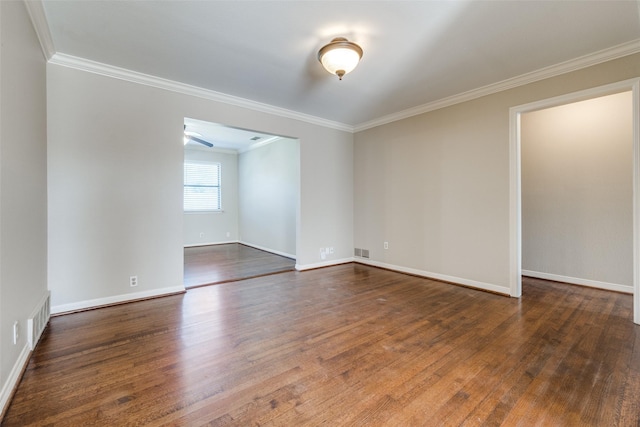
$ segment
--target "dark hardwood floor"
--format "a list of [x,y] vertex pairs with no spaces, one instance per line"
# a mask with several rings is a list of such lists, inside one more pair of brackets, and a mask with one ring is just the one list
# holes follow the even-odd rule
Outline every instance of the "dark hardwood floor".
[[225,244],[184,248],[184,283],[187,288],[256,277],[271,274],[295,270],[295,260],[250,247],[242,244],[233,243]]
[[343,265],[303,272],[289,272],[236,282],[192,289],[183,294],[52,318],[28,366],[3,422],[5,426],[49,425],[76,426],[172,425],[303,426],[331,425],[404,426],[533,426],[638,426],[640,422],[640,326],[632,324],[632,297],[628,295],[526,278],[520,300],[356,264]]

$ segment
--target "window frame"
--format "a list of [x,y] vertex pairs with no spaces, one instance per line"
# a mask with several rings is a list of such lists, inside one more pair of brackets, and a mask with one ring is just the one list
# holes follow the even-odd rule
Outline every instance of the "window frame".
[[[183,213],[188,214],[214,213],[223,211],[222,206],[222,167],[221,162],[185,159],[183,162]],[[193,188],[212,188],[217,190],[217,208],[203,208],[187,209],[186,202],[187,198],[186,189],[190,187]],[[203,165],[215,167],[217,171],[217,185],[203,185],[187,183],[187,164],[196,165]]]

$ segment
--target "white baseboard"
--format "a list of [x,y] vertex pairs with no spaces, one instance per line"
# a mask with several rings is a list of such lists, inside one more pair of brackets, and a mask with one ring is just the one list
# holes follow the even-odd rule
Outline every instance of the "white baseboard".
[[197,247],[206,246],[218,245],[235,243],[239,243],[239,241],[237,240],[232,240],[228,241],[225,241],[207,242],[191,244],[185,244],[184,247],[185,248]]
[[522,275],[535,278],[584,286],[602,289],[625,293],[633,294],[633,286],[623,285],[597,281],[572,277],[526,270],[522,270]]
[[319,268],[333,266],[352,262],[355,260],[352,258],[346,258],[344,259],[330,260],[312,264],[296,264],[295,267],[296,270],[301,271]]
[[295,260],[296,259],[296,255],[287,253],[264,247],[250,243],[241,240],[237,242],[239,243],[246,246],[247,246],[267,252]]
[[25,344],[9,374],[5,382],[2,386],[2,390],[0,392],[0,416],[3,416],[7,408],[13,393],[21,378],[21,375],[29,360],[31,352],[28,345]]
[[185,292],[185,288],[183,284],[182,286],[171,287],[139,292],[88,300],[53,306],[51,308],[51,314],[57,314],[81,310],[95,308],[103,306],[144,299]]
[[391,270],[437,280],[466,286],[505,295],[510,295],[510,288],[499,286],[493,284],[436,273],[385,263],[364,258],[357,257],[353,260],[358,263],[379,267]]

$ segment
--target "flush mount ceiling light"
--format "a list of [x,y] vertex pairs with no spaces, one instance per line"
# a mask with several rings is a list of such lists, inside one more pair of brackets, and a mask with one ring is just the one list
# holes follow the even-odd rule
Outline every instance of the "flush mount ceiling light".
[[355,43],[349,41],[341,36],[333,39],[330,43],[322,47],[318,53],[318,59],[329,73],[337,75],[341,81],[344,75],[352,71],[357,65],[363,54],[362,48]]

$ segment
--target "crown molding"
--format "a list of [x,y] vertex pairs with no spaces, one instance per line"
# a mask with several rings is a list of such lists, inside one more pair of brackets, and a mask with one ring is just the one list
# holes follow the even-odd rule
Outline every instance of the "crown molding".
[[205,147],[203,146],[202,148],[194,146],[190,147],[185,146],[183,151],[200,152],[205,152],[209,153],[213,152],[217,153],[226,154],[237,155],[238,151],[236,150],[224,148],[215,147]]
[[274,136],[265,141],[253,144],[246,148],[242,149],[238,149],[220,148],[215,146],[211,147],[198,146],[194,145],[189,147],[185,146],[185,151],[210,152],[215,152],[225,154],[239,155],[268,145],[277,141],[285,139],[286,138],[278,136]]
[[373,120],[354,125],[333,121],[283,108],[190,85],[69,55],[56,52],[44,10],[42,0],[23,0],[33,24],[46,59],[50,63],[162,89],[183,94],[202,98],[296,120],[320,126],[353,133],[468,101],[570,72],[578,70],[640,52],[640,38],[616,46],[495,83],[377,118]]
[[273,136],[264,141],[259,141],[255,143],[244,149],[237,150],[240,155],[241,154],[266,146],[270,144],[278,141],[284,139],[283,137],[277,136]]
[[544,68],[512,78],[455,95],[432,102],[391,114],[366,122],[361,123],[354,126],[354,132],[358,132],[382,125],[464,102],[552,77],[578,70],[640,52],[640,38],[626,43]]
[[273,115],[301,121],[320,126],[353,133],[353,126],[282,108],[263,103],[210,90],[170,80],[113,66],[82,58],[56,52],[49,61],[52,64],[63,66],[114,78],[170,91],[206,99]]
[[214,146],[208,151],[224,154],[237,155],[238,153],[238,151],[231,149],[222,148],[218,148]]
[[31,20],[46,60],[49,61],[55,53],[55,48],[46,17],[42,1],[38,0],[24,0],[24,3]]

